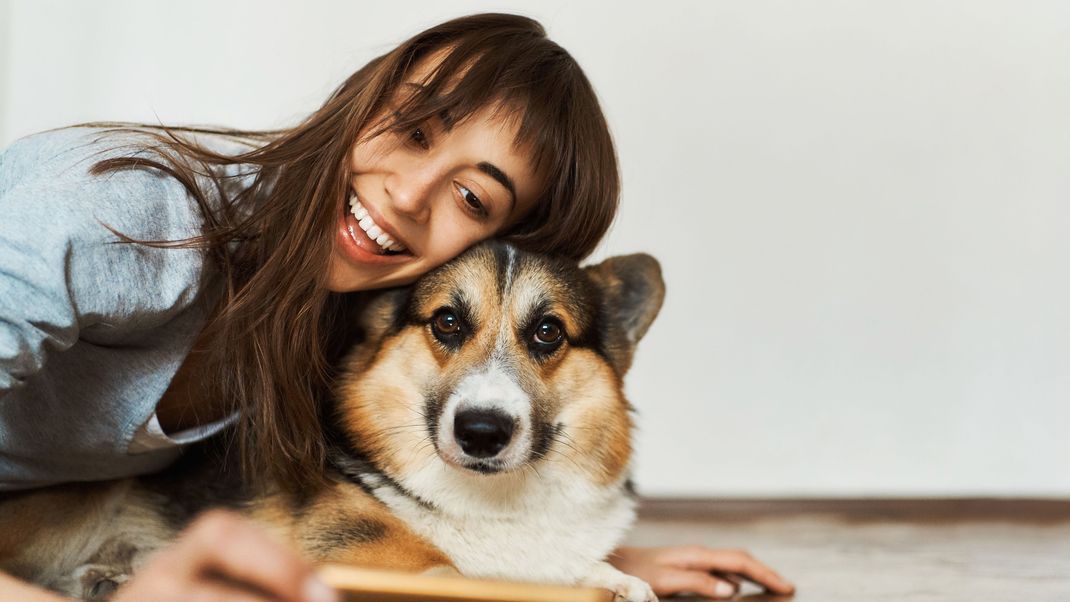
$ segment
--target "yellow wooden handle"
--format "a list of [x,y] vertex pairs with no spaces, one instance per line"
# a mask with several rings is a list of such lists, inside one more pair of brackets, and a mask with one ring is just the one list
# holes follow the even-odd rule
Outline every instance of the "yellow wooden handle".
[[426,575],[374,569],[368,569],[336,564],[324,564],[317,569],[318,575],[324,582],[340,591],[347,602],[369,601],[384,602],[444,602],[448,601],[499,602],[611,602],[614,594],[604,589],[570,587],[474,579],[459,577]]

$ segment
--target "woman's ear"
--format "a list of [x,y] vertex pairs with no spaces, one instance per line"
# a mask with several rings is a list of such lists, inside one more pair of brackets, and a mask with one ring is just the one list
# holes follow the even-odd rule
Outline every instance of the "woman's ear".
[[596,265],[587,267],[583,270],[601,292],[601,316],[604,321],[605,347],[619,374],[623,375],[630,366],[635,347],[644,335],[660,311],[665,296],[665,286],[658,261],[646,253],[611,257]]

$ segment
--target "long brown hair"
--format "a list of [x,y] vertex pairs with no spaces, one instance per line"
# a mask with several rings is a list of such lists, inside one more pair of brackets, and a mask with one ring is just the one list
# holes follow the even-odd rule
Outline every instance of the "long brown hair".
[[[97,174],[120,169],[158,169],[179,180],[200,206],[205,224],[202,235],[180,241],[144,241],[118,234],[123,241],[160,247],[203,248],[215,263],[225,291],[206,328],[206,373],[199,379],[207,396],[241,412],[237,432],[245,474],[251,478],[268,477],[292,492],[320,482],[326,449],[319,431],[321,406],[330,386],[330,351],[344,329],[340,321],[350,296],[330,293],[325,286],[334,237],[333,229],[349,186],[348,154],[357,137],[407,130],[434,116],[448,114],[454,124],[486,107],[503,107],[519,116],[519,132],[514,143],[529,152],[534,172],[546,175],[545,192],[527,216],[499,235],[528,251],[551,253],[579,260],[589,254],[606,232],[616,211],[619,193],[617,163],[610,135],[593,89],[573,57],[547,37],[542,25],[530,18],[503,14],[482,14],[455,19],[423,31],[352,74],[318,110],[294,128],[264,133],[205,128],[128,126],[121,129],[149,136],[137,155],[101,160],[92,169]],[[443,57],[417,91],[408,95],[388,120],[383,120],[384,110],[415,65],[434,53]],[[199,133],[224,134],[253,142],[247,153],[220,154],[196,139]],[[239,165],[251,170],[249,185],[235,188],[220,168]]]

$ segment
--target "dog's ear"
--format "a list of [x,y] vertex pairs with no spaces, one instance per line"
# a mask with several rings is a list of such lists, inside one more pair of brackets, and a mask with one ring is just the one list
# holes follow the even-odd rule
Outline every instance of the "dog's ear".
[[645,334],[659,312],[665,295],[665,287],[659,263],[647,253],[611,257],[596,265],[584,268],[585,272],[601,293],[601,310],[605,349],[620,374],[624,374],[630,366],[635,347]]

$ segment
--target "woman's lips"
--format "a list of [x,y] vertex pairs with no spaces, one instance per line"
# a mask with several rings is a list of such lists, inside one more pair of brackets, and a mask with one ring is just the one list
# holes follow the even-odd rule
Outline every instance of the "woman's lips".
[[362,203],[356,192],[352,190],[348,201],[350,213],[354,216],[362,230],[383,249],[388,252],[395,253],[408,251],[407,247],[389,224],[385,223],[372,207],[366,206]]
[[[396,232],[391,224],[387,223],[374,207],[363,203],[355,191],[351,190],[348,203],[350,213],[354,216],[362,230],[383,249],[390,249],[395,252],[411,252],[407,245]],[[381,240],[385,236],[385,241]]]
[[381,248],[365,234],[350,211],[348,203],[343,203],[343,214],[338,224],[337,233],[338,243],[343,253],[352,263],[393,265],[403,263],[412,259],[413,255],[408,252],[387,255],[381,253]]

